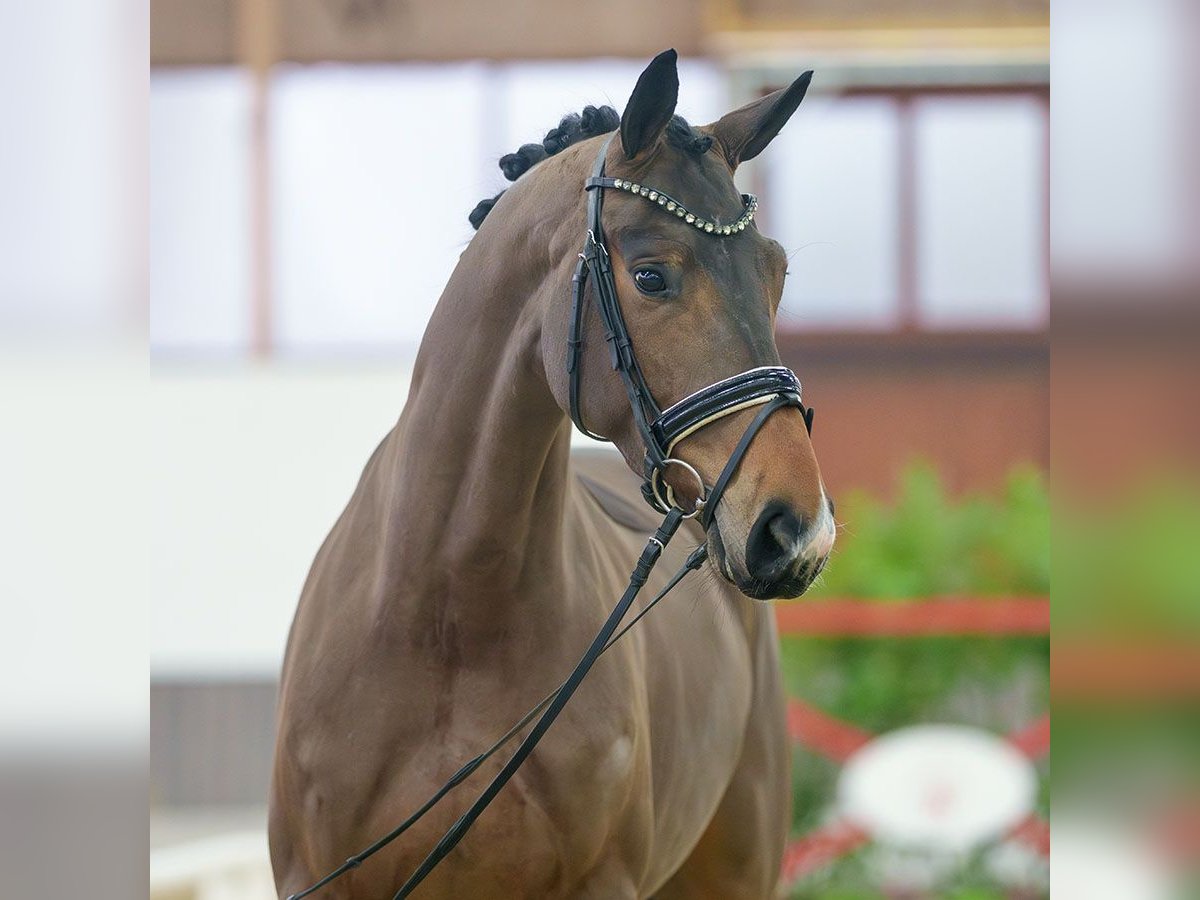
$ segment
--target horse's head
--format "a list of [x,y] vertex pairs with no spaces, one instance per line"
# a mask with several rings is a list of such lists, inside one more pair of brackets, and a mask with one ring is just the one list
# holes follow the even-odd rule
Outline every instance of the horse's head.
[[[644,380],[662,409],[722,379],[754,368],[780,364],[773,332],[787,267],[784,248],[751,226],[727,235],[699,229],[644,196],[611,189],[604,200],[603,226],[620,306]],[[774,412],[754,438],[719,503],[708,531],[710,556],[719,572],[747,595],[760,599],[799,596],[824,566],[836,538],[833,516],[801,409],[790,407]],[[678,86],[674,51],[657,56],[640,77],[606,153],[606,176],[662,191],[708,221],[733,224],[743,214],[743,200],[732,179],[738,164],[758,155],[792,115],[806,92],[811,72],[784,89],[739,108],[706,127],[692,128],[674,115]],[[586,316],[580,407],[587,426],[611,438],[634,470],[641,473],[645,446],[619,379],[614,377],[594,300]],[[687,462],[711,485],[716,480],[757,410],[747,407],[681,438],[670,454]],[[694,503],[699,487],[683,466],[669,466],[662,475],[682,506]],[[579,145],[579,160],[589,162],[600,147],[597,140]],[[542,340],[561,349],[564,335],[557,327]],[[551,383],[561,404],[566,398],[566,385],[558,376]]]

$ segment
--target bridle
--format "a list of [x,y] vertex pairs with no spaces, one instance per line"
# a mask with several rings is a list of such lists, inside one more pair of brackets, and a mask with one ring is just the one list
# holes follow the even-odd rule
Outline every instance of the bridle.
[[[696,509],[687,515],[700,514],[703,527],[708,528],[721,494],[740,463],[750,441],[772,413],[786,406],[798,407],[811,434],[813,411],[802,404],[800,382],[791,370],[781,366],[756,367],[704,387],[663,410],[658,406],[639,365],[620,306],[602,223],[604,190],[615,189],[639,196],[701,232],[724,240],[741,232],[752,223],[759,202],[753,194],[742,194],[744,211],[735,222],[724,224],[698,216],[665,192],[634,182],[605,176],[606,159],[612,136],[600,148],[590,177],[586,180],[588,229],[572,281],[572,306],[566,365],[569,378],[569,414],[576,427],[587,436],[604,441],[608,439],[591,431],[584,423],[580,404],[584,317],[589,276],[614,368],[622,379],[636,425],[645,447],[642,494],[650,505],[664,514],[675,505],[673,491],[662,479],[668,466],[677,465],[690,473],[700,485]],[[753,420],[744,437],[715,484],[710,489],[691,465],[671,455],[679,441],[708,425],[741,410],[765,404],[768,408]]]
[[[702,388],[663,410],[657,405],[639,366],[621,310],[602,225],[603,190],[618,189],[643,197],[704,233],[727,238],[748,228],[758,207],[755,196],[743,194],[744,211],[736,222],[724,225],[698,216],[661,191],[604,175],[611,134],[600,150],[585,188],[588,198],[588,232],[572,281],[572,310],[567,352],[570,416],[578,430],[597,440],[609,440],[590,431],[583,422],[580,405],[581,360],[586,285],[591,274],[596,302],[611,352],[612,365],[622,378],[639,433],[645,445],[642,492],[648,503],[666,516],[638,558],[625,591],[571,674],[485,751],[464,764],[451,778],[405,821],[308,888],[288,896],[288,900],[300,900],[347,873],[396,839],[538,716],[537,721],[510,758],[475,801],[449,829],[392,898],[399,900],[408,896],[451,851],[524,762],[572,696],[596,660],[708,557],[705,543],[696,548],[659,593],[618,632],[618,628],[664,550],[686,518],[697,517],[707,531],[719,501],[755,437],[772,414],[786,407],[798,407],[811,434],[813,411],[802,403],[800,382],[791,370],[780,366],[756,367]],[[692,465],[671,455],[680,440],[733,413],[755,407],[760,409],[747,426],[716,481],[710,487]],[[692,474],[700,488],[693,509],[683,510],[662,477],[673,464]]]

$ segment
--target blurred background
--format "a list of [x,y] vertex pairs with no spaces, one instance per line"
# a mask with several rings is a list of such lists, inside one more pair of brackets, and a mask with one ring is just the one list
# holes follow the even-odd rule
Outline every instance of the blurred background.
[[[1182,0],[799,0],[673,0],[652,4],[450,0],[50,0],[0,4],[0,188],[0,522],[3,676],[0,688],[0,867],[14,896],[130,896],[147,842],[154,897],[270,897],[263,830],[275,687],[287,627],[308,565],[377,441],[399,414],[423,324],[470,233],[467,212],[504,185],[495,160],[590,102],[622,106],[647,58],[669,45],[681,51],[681,112],[699,124],[815,68],[814,89],[789,127],[738,179],[763,198],[762,224],[792,255],[778,345],[821,413],[816,447],[844,526],[836,558],[812,596],[778,608],[795,754],[795,814],[783,881],[791,898],[1014,897],[1195,897],[1200,843],[1200,640],[1200,490],[1197,486],[1200,211],[1197,6]],[[1055,558],[1053,678],[1049,650],[1050,548]],[[1053,772],[1055,865],[1048,869],[1050,768]],[[148,787],[150,831],[140,823]]]
[[[214,847],[230,856],[223,877],[249,880],[259,860],[276,682],[285,635],[310,559],[348,496],[368,454],[401,410],[415,351],[434,303],[472,232],[466,213],[505,185],[495,162],[524,142],[537,141],[567,113],[597,102],[622,107],[647,59],[672,45],[682,56],[680,112],[694,124],[816,71],[811,92],[793,122],[738,181],[762,198],[762,226],[792,257],[777,341],[823,415],[816,435],[822,470],[847,526],[839,558],[814,597],[780,612],[796,748],[794,841],[785,864],[792,897],[875,896],[899,893],[1039,896],[1047,891],[1044,759],[1049,745],[1049,5],[1041,0],[778,2],[778,0],[491,4],[431,0],[153,0],[150,19],[150,344],[153,418],[151,837],[160,894],[196,889],[173,866]],[[950,799],[897,834],[874,830],[838,796],[841,770],[875,735],[936,722],[977,729],[1021,757],[928,787]],[[1016,808],[963,842],[972,803]],[[977,781],[1004,764],[1021,772],[1017,787],[981,797]],[[946,756],[944,735],[921,752]]]

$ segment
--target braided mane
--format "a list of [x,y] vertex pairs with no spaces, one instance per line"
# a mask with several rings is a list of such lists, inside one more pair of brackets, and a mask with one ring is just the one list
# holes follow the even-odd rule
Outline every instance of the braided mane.
[[[614,131],[620,126],[620,116],[612,106],[588,106],[580,113],[571,113],[564,116],[557,126],[548,131],[540,143],[528,143],[501,157],[498,164],[506,179],[513,182],[539,162],[583,140]],[[666,130],[668,143],[680,150],[698,155],[705,153],[711,146],[713,138],[697,131],[680,116],[674,115]],[[481,200],[468,216],[473,228],[478,229],[504,191],[500,192],[493,197]]]

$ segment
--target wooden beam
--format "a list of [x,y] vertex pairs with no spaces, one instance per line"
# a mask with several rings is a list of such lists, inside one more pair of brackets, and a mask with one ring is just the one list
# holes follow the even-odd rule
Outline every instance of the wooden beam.
[[251,250],[251,341],[253,352],[259,356],[269,356],[272,347],[271,219],[270,214],[270,71],[280,55],[280,25],[278,0],[236,0],[236,33],[239,60],[248,68],[252,82],[250,156],[250,230],[249,239]]

